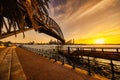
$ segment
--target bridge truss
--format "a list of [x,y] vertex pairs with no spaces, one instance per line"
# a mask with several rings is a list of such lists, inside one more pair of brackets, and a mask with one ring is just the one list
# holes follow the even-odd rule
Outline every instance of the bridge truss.
[[[17,0],[16,1],[15,3],[14,0],[9,0],[11,1],[7,0],[1,0],[0,3],[0,39],[5,38],[10,36],[15,35],[19,33],[23,33],[23,37],[25,36],[24,32],[27,31],[31,30],[33,29],[39,33],[44,33],[53,37],[59,40],[63,43],[65,42],[64,39],[63,33],[62,32],[58,24],[50,17],[49,16],[46,11],[46,10],[43,9],[46,7],[42,6],[42,9],[39,5],[37,6],[37,3],[40,3],[38,2],[43,0],[26,0],[26,1],[31,1],[31,3],[29,2],[26,4],[26,2],[22,2],[25,0]],[[13,4],[14,4],[14,6],[10,5],[9,5],[10,3]],[[9,4],[8,3],[7,5],[7,1],[9,1],[9,3]],[[32,3],[32,1],[33,1],[35,2]],[[36,6],[34,6],[35,4]]]

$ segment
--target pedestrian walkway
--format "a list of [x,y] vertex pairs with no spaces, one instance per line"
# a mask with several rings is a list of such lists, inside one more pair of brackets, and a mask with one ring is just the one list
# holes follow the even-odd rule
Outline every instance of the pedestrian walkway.
[[17,56],[14,48],[13,47],[9,47],[0,52],[0,80],[27,80],[26,76],[25,75],[21,65]]
[[[16,48],[16,51],[22,66],[28,80],[100,80],[98,79],[97,79],[87,75],[88,74],[82,74],[84,73],[77,72],[71,68],[71,69],[57,63],[49,60],[49,59],[42,57],[37,54],[35,54],[29,51],[25,50],[21,48]],[[102,78],[101,80],[103,80]]]
[[9,48],[1,49],[0,52],[0,80],[104,80],[103,78],[99,79],[95,78],[92,76],[90,76],[81,71],[77,71],[72,69],[71,66],[69,66],[65,64],[64,66],[57,62],[54,62],[54,60],[50,60],[44,57],[42,57],[39,55],[34,53],[18,47],[17,48],[13,47],[7,47]]

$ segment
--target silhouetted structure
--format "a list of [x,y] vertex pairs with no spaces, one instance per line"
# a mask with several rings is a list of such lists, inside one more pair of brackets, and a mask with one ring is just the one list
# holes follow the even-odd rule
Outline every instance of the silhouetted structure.
[[64,39],[63,34],[59,26],[53,19],[49,17],[46,7],[48,8],[48,1],[50,0],[0,0],[0,39],[13,35],[15,35],[19,33],[23,32],[23,37],[25,37],[24,32],[25,31],[27,31],[33,29],[36,31],[45,33],[45,34],[49,35],[58,39],[63,43],[65,42]]

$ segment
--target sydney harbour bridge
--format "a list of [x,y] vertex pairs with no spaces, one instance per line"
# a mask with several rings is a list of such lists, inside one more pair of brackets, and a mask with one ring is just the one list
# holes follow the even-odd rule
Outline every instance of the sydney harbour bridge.
[[[24,45],[24,49],[11,47],[11,48],[8,47],[4,50],[0,52],[0,79],[5,80],[14,80],[12,79],[11,79],[11,75],[19,77],[15,80],[21,79],[21,75],[25,76],[20,73],[23,73],[24,75],[24,71],[19,66],[21,66],[18,59],[16,53],[20,55],[22,61],[20,62],[24,62],[29,63],[25,66],[27,70],[29,67],[29,71],[33,70],[38,76],[39,78],[39,74],[43,73],[43,76],[40,76],[46,80],[64,80],[62,79],[71,80],[69,79],[76,80],[98,80],[98,79],[91,77],[94,74],[100,74],[112,80],[120,80],[120,75],[119,77],[120,71],[120,67],[119,69],[118,65],[114,65],[113,60],[115,60],[120,61],[120,57],[119,52],[120,48],[115,48],[89,47],[67,47],[67,50],[63,51],[63,50],[60,51],[59,49],[55,51],[53,48],[52,52],[45,51],[41,49],[36,49],[29,47],[25,47]],[[65,42],[63,34],[59,26],[49,15],[48,8],[49,10],[49,1],[51,0],[0,0],[0,39],[2,39],[13,35],[17,36],[18,33],[23,33],[23,37],[25,37],[25,31],[34,30],[38,32],[39,33],[44,33],[55,38],[59,40],[64,44]],[[77,67],[87,70],[88,75],[84,74],[79,74],[81,75],[76,74],[76,72],[68,70],[67,68],[65,69],[64,70],[62,66],[58,67],[59,65],[48,63],[49,61],[44,60],[37,57],[32,54],[33,55],[29,56],[25,54],[31,54],[30,52],[23,50],[26,49],[38,54],[42,56],[49,57],[49,59],[53,58],[56,62],[57,60],[60,61],[60,59],[63,66],[66,62],[71,65],[74,70]],[[108,59],[110,63],[101,63],[96,61],[96,58]],[[107,49],[113,49],[117,51],[113,52],[103,51]],[[35,65],[28,64],[30,63],[36,63],[36,61],[39,62]],[[46,72],[49,76],[45,77],[44,78],[44,73],[46,76]],[[16,70],[15,72],[14,68],[16,69],[19,67],[18,71]],[[39,70],[35,70],[37,69],[34,67],[39,67]],[[86,71],[80,70],[80,72],[85,72],[86,74]],[[21,80],[27,80],[26,78],[22,77],[23,78],[25,78]],[[93,57],[93,60],[90,59],[90,57]],[[6,73],[8,78],[9,79],[6,79]],[[39,71],[41,72],[37,74],[37,71]],[[68,41],[69,44],[72,41]],[[16,67],[16,63],[19,63],[17,65]],[[15,74],[13,75],[13,71]],[[34,75],[31,75],[34,77],[35,73]],[[59,77],[58,79],[58,75],[60,75]],[[36,80],[40,80],[42,79],[38,79]],[[106,80],[108,80],[109,79],[104,79]],[[48,74],[50,72],[51,74]],[[58,1],[60,0],[55,0]],[[74,39],[73,42],[74,44]],[[83,57],[86,56],[85,58]],[[11,73],[10,71],[11,68]],[[30,73],[32,72],[27,72]],[[52,79],[47,79],[50,78]],[[100,79],[101,80],[101,76]]]
[[28,31],[33,29],[39,33],[44,33],[53,37],[59,40],[63,43],[65,42],[64,39],[63,34],[58,24],[50,17],[49,18],[48,10],[46,10],[50,7],[48,6],[49,0],[0,0],[0,39],[8,37],[14,35],[16,36],[16,34],[21,33],[23,33],[23,37],[25,37],[24,31]]

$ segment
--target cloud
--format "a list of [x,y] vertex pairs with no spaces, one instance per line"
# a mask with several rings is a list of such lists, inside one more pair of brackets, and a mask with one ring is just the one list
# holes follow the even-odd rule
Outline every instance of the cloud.
[[[70,39],[78,39],[85,40],[91,39],[95,37],[103,37],[112,38],[112,36],[115,36],[115,38],[120,37],[120,4],[120,0],[49,0],[51,1],[49,5],[50,5],[49,13],[52,18],[59,24],[64,34],[65,38],[65,39],[69,40]],[[38,42],[45,41],[43,42],[47,42],[52,38],[42,34],[36,34],[33,30],[31,35],[31,32],[27,32],[25,40],[21,39],[23,37],[16,38],[16,41],[31,41],[35,40]],[[15,40],[12,36],[11,38],[7,40]],[[34,36],[34,39],[32,36],[32,38],[28,35]]]
[[[101,33],[102,32],[106,31],[111,30],[117,27],[118,29],[120,26],[120,0],[88,0],[76,0],[78,1],[72,0],[66,0],[66,1],[59,5],[54,7],[54,11],[55,11],[53,16],[52,17],[58,22],[62,29],[66,39],[75,38],[84,38],[91,37],[96,34],[97,35]],[[110,33],[105,33],[108,34]],[[74,6],[75,5],[77,6]]]

